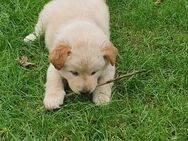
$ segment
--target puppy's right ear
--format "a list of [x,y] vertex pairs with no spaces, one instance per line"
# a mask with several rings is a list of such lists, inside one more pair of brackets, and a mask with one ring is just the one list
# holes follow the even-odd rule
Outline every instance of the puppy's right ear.
[[57,70],[61,70],[63,67],[65,63],[66,59],[69,55],[71,53],[71,49],[69,45],[66,43],[61,43],[58,47],[53,50],[49,55],[49,60],[54,66]]

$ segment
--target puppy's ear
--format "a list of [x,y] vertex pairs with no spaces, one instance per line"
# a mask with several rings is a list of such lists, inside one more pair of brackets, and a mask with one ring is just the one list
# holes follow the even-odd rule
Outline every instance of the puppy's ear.
[[58,47],[53,50],[49,55],[49,60],[54,66],[57,70],[58,70],[62,69],[65,63],[66,59],[71,52],[71,49],[67,43],[61,43]]
[[118,52],[117,48],[115,48],[111,42],[106,42],[108,43],[105,43],[102,49],[102,52],[105,59],[110,62],[111,65],[114,66],[116,61],[117,52]]

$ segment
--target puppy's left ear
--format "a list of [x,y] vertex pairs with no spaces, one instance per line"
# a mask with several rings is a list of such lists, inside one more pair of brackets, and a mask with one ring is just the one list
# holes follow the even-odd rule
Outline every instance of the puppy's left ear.
[[54,66],[57,70],[58,70],[62,69],[64,65],[67,58],[71,52],[71,49],[67,43],[62,43],[52,51],[49,55],[49,60]]
[[111,42],[107,42],[107,44],[106,42],[102,48],[102,50],[101,50],[105,59],[110,62],[111,65],[114,66],[116,61],[117,52],[118,52],[117,48],[115,48]]

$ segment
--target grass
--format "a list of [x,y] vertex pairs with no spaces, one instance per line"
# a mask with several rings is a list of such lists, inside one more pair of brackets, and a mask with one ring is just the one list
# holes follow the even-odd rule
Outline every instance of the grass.
[[[0,9],[0,72],[0,140],[22,140],[31,141],[35,140],[64,141],[91,140],[116,141],[120,140],[125,141],[168,141],[188,141],[188,43],[188,11],[188,2],[185,0],[177,1],[166,0],[159,6],[155,6],[153,0],[108,0],[111,14],[111,37],[113,42],[119,50],[117,66],[117,74],[139,68],[144,68],[152,71],[149,73],[141,74],[131,78],[126,81],[120,81],[116,82],[113,88],[113,97],[111,102],[108,106],[97,107],[90,101],[88,97],[71,97],[66,99],[64,107],[58,111],[50,112],[45,110],[42,103],[44,90],[45,76],[48,65],[47,56],[47,51],[42,39],[30,44],[25,44],[23,41],[24,36],[31,32],[37,19],[38,13],[43,6],[48,0],[21,0],[1,0]],[[23,55],[28,56],[32,62],[36,63],[38,67],[30,68],[22,68],[15,59]]]

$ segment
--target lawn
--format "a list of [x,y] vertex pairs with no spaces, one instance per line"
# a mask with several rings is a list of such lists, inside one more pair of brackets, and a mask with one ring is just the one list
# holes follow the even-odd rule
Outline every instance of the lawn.
[[[27,44],[23,42],[23,38],[32,31],[37,19],[38,13],[48,0],[1,0],[0,5],[0,108],[0,141],[8,140],[43,141],[47,140],[50,141],[90,141],[94,140],[113,141],[165,141],[169,140],[178,141],[188,141],[188,0],[165,0],[158,6],[155,5],[153,0],[108,0],[111,16],[111,38],[114,44],[119,50],[119,54],[117,60],[117,75],[141,68],[151,70],[147,73],[139,74],[128,79],[119,81],[114,84],[112,101],[109,105],[98,107],[91,102],[89,97],[79,96],[73,96],[66,99],[65,104],[60,110],[54,111],[46,111],[42,103],[44,91],[44,87],[46,72],[48,65],[48,53],[42,38],[33,43]],[[37,66],[27,68],[20,66],[16,59],[23,55],[27,56]]]

